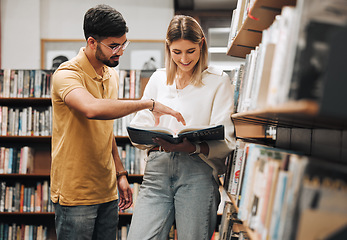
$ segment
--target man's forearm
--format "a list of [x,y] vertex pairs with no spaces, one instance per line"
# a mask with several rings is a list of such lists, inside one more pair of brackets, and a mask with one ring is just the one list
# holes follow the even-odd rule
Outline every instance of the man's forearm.
[[91,119],[107,120],[120,118],[135,112],[146,109],[152,109],[153,105],[153,100],[125,100],[103,99],[96,99],[96,101],[89,106],[90,108],[88,112],[87,117]]

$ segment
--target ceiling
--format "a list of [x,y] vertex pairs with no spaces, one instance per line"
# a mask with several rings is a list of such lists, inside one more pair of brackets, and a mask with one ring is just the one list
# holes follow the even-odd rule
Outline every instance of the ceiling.
[[238,0],[175,0],[175,9],[176,11],[185,10],[199,10],[206,11],[210,10],[214,11],[221,10],[225,11],[226,10],[230,10],[235,9],[237,1]]

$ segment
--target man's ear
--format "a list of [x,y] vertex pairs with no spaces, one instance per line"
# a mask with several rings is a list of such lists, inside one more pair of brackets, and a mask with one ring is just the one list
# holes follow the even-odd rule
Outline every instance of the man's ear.
[[93,50],[95,50],[97,46],[97,40],[92,37],[88,37],[87,42],[87,44],[89,47],[90,48]]

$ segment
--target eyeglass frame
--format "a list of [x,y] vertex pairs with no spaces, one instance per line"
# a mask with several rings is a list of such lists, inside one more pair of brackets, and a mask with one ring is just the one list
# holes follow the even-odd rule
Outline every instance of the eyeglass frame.
[[122,49],[122,51],[124,51],[130,43],[130,40],[126,40],[123,44],[120,44],[115,47],[113,47],[113,48],[107,45],[100,41],[97,41],[108,48],[112,50],[112,54],[116,54],[117,53]]

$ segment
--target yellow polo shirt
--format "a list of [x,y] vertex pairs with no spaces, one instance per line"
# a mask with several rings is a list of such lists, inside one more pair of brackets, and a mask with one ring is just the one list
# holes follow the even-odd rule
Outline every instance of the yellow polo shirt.
[[96,98],[116,99],[118,91],[118,74],[114,69],[104,66],[104,73],[102,77],[97,74],[84,53],[84,48],[81,48],[78,55],[73,59],[62,64],[53,75],[52,95],[53,117],[52,152],[51,179],[51,200],[55,203],[59,202],[62,205],[72,206],[77,205],[86,205],[103,203],[118,199],[115,163],[112,154],[113,120],[91,120],[67,106],[64,101],[66,95],[74,89],[79,88],[84,88]]

